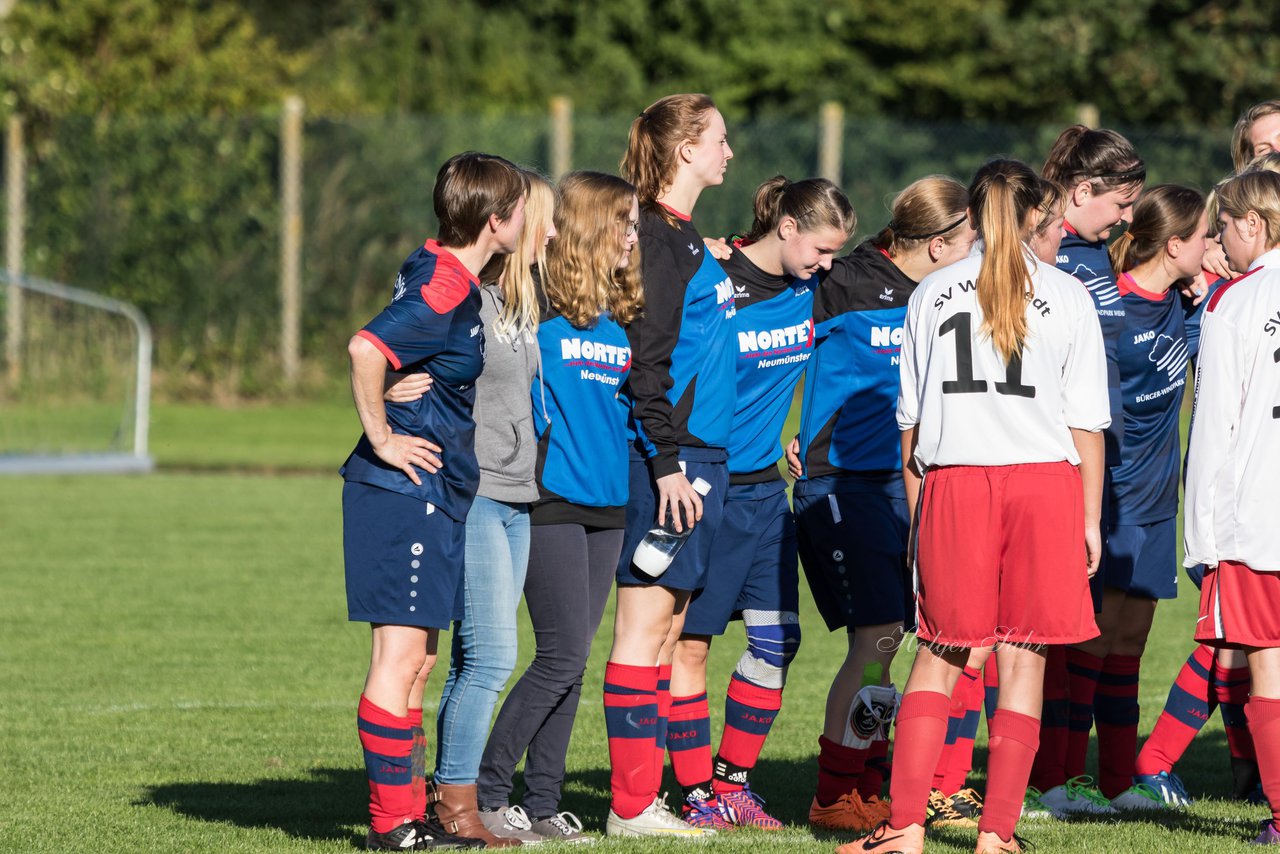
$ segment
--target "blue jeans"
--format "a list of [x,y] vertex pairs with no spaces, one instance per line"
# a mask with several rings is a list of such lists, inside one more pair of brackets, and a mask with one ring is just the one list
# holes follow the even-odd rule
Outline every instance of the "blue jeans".
[[528,508],[526,504],[510,504],[477,496],[465,523],[464,617],[454,625],[449,673],[444,688],[437,715],[437,752],[435,781],[455,785],[475,784],[496,702],[515,665],[517,656],[517,610],[527,569],[530,532]]

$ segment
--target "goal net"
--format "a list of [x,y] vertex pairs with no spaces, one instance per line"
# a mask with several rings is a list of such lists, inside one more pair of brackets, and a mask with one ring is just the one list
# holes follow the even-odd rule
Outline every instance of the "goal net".
[[145,317],[135,307],[99,294],[32,277],[11,277],[0,271],[0,305],[3,309],[3,374],[0,378],[0,474],[140,472],[154,467],[147,447],[151,372],[151,333]]

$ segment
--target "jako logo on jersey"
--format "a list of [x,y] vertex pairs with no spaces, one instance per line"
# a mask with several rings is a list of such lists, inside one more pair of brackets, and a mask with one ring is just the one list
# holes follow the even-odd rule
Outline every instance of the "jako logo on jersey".
[[1062,255],[1060,254],[1056,256],[1055,263],[1058,264],[1064,264],[1069,262],[1069,257],[1066,255]]
[[398,274],[394,289],[393,302],[400,300],[403,297],[407,290],[407,284],[403,276]]
[[893,346],[901,346],[904,336],[904,327],[872,326],[870,332],[870,343],[873,348],[883,348]]
[[562,338],[562,359],[566,361],[589,361],[603,367],[624,370],[629,367],[631,359],[631,348],[605,344],[576,338]]
[[1149,341],[1156,337],[1156,331],[1153,330],[1133,336],[1135,345]]
[[810,346],[812,342],[812,320],[806,320],[800,324],[776,329],[738,332],[739,349],[741,353],[759,353],[763,351],[778,350],[799,346]]
[[885,287],[883,293],[878,296],[878,299],[889,302],[893,302],[895,298],[894,297],[892,287]]

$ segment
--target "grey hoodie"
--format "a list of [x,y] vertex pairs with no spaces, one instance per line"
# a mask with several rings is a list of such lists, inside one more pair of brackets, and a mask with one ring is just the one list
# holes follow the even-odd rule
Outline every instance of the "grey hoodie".
[[477,381],[474,414],[476,424],[475,447],[480,469],[478,494],[490,499],[512,503],[534,502],[539,495],[535,480],[535,468],[537,443],[532,420],[531,386],[536,373],[539,354],[536,336],[513,335],[507,340],[500,340],[494,326],[504,304],[503,292],[495,282],[482,288],[481,317],[484,327],[486,353],[483,372]]

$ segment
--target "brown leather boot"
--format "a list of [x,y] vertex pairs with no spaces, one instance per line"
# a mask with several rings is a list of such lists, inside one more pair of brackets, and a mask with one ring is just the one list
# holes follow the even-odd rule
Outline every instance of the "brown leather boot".
[[515,847],[521,845],[520,840],[498,837],[485,828],[479,816],[476,784],[458,785],[432,782],[428,797],[430,802],[433,797],[435,815],[448,833],[463,837],[482,840],[487,848],[498,848]]

